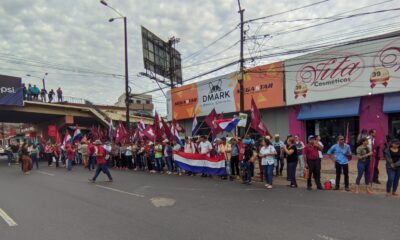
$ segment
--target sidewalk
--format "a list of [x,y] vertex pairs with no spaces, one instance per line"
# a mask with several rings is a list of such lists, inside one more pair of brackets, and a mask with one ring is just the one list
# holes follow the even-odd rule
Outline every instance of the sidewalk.
[[[324,158],[322,161],[321,180],[322,184],[325,182],[336,178],[335,168],[334,161],[328,158]],[[384,160],[379,161],[379,179],[381,182],[381,184],[373,184],[373,189],[375,194],[384,195],[386,192],[386,188],[387,176],[385,164],[386,164]],[[355,186],[355,180],[357,176],[357,160],[353,160],[349,162],[349,178],[351,191],[354,192]],[[287,185],[290,183],[286,179],[286,165],[283,172],[283,176],[274,177],[274,184],[279,185]],[[306,180],[300,177],[299,167],[298,165],[297,172],[297,180],[299,188],[306,188]],[[260,174],[257,161],[255,164],[255,181],[260,182]],[[362,178],[360,188],[360,194],[364,194],[365,192],[364,178]],[[341,191],[344,191],[344,177],[342,174],[341,179]],[[314,180],[312,180],[314,188],[315,186]]]

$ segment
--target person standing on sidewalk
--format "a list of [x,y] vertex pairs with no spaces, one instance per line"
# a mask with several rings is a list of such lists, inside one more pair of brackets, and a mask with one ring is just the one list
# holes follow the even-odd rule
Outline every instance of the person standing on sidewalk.
[[283,152],[284,142],[280,140],[280,136],[279,134],[275,134],[274,139],[272,142],[272,144],[274,147],[277,153],[276,157],[275,155],[275,160],[276,176],[282,176],[283,169],[284,167],[284,163]]
[[307,181],[307,190],[312,190],[312,186],[311,179],[313,175],[318,190],[323,190],[320,179],[321,171],[321,160],[319,157],[319,153],[317,152],[321,150],[321,146],[317,143],[315,141],[315,136],[311,135],[308,138],[308,143],[304,148],[303,152],[305,164],[305,169],[306,167],[309,171],[309,175]]
[[265,139],[261,140],[261,148],[259,154],[260,158],[262,158],[262,162],[261,164],[263,168],[263,172],[265,177],[265,183],[266,181],[265,187],[268,189],[272,189],[273,176],[274,160],[275,157],[277,153],[276,152],[269,139]]
[[345,139],[344,137],[340,135],[337,139],[337,144],[333,145],[328,151],[327,153],[330,155],[331,159],[335,159],[336,177],[336,182],[335,180],[336,185],[334,189],[335,190],[339,190],[340,188],[340,180],[342,172],[343,171],[345,183],[345,189],[346,191],[350,191],[349,184],[349,175],[348,173],[349,169],[348,165],[349,161],[349,159],[351,159],[352,154],[351,149],[349,145],[345,143]]
[[400,177],[400,152],[399,148],[400,144],[400,141],[396,139],[393,139],[390,143],[389,147],[385,152],[386,166],[388,178],[386,189],[387,193],[387,196],[393,195],[394,196],[398,196],[397,191],[398,186]]
[[297,150],[298,160],[299,165],[300,177],[303,177],[304,175],[304,167],[306,162],[304,157],[303,155],[303,151],[305,147],[304,143],[300,140],[298,135],[295,135],[295,145]]
[[95,145],[95,150],[94,154],[96,158],[97,167],[94,175],[93,178],[89,179],[89,181],[94,183],[99,175],[101,171],[106,174],[109,180],[110,183],[111,181],[112,183],[113,179],[110,172],[108,168],[107,162],[105,158],[106,154],[106,151],[103,146],[101,141],[99,140],[97,140],[92,144]]
[[372,174],[373,174],[373,182],[376,184],[381,184],[381,182],[379,180],[379,156],[379,145],[376,141],[376,129],[371,129],[367,138],[368,138],[369,142],[369,147],[373,153],[371,157],[371,164],[374,164],[373,168],[373,172],[369,173]]
[[297,188],[298,187],[296,179],[296,170],[298,162],[298,160],[297,149],[295,145],[295,141],[293,137],[289,137],[287,140],[287,145],[283,145],[283,151],[285,152],[287,160],[287,172],[288,180],[290,181],[290,185],[289,186],[293,188]]
[[231,176],[230,180],[234,180],[232,179],[235,178],[240,175],[239,170],[239,154],[240,149],[238,144],[236,138],[232,138],[230,147],[231,146],[230,150],[231,156],[230,160]]
[[359,187],[362,176],[364,175],[364,177],[366,188],[367,193],[372,193],[372,189],[369,185],[370,172],[369,168],[370,164],[370,157],[372,156],[372,152],[370,148],[369,150],[368,143],[368,139],[364,137],[360,139],[360,141],[361,145],[357,147],[356,151],[358,162],[357,161],[357,166],[358,172],[356,180],[356,187],[355,192],[359,194]]

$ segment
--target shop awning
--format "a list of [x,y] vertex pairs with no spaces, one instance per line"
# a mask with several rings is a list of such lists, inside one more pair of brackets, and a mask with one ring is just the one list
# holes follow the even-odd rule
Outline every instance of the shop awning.
[[392,93],[386,94],[384,95],[383,112],[386,113],[395,113],[400,112],[400,92],[395,92],[397,93]]
[[312,120],[332,118],[338,118],[358,116],[359,114],[360,98],[352,98],[348,99],[343,99],[331,101],[320,102],[309,104],[302,105],[297,119],[300,120]]

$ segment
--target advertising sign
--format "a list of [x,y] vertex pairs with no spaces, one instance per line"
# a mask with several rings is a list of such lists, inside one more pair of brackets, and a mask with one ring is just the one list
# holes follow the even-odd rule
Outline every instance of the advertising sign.
[[344,98],[391,92],[400,91],[400,37],[392,37],[390,38],[375,40],[371,40],[334,48],[292,59],[285,62],[285,73],[286,97],[287,105],[306,103],[327,100]]
[[[237,73],[232,73],[226,75],[172,89],[171,94],[171,105],[167,107],[172,111],[171,117],[176,120],[192,118],[194,113],[198,116],[204,116],[209,114],[214,107],[217,113],[225,113],[238,112],[240,108],[240,100],[238,78]],[[245,111],[250,111],[251,107],[251,100],[253,97],[259,108],[279,107],[284,105],[283,94],[283,62],[270,64],[247,70],[244,79],[244,107]]]
[[23,95],[21,82],[21,78],[15,77],[10,76],[0,75],[0,105],[17,105],[22,106],[23,104]]

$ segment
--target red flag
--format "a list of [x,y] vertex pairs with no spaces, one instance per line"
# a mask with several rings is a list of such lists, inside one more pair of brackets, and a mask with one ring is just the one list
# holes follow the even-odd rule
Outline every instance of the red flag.
[[54,142],[58,145],[61,145],[61,138],[59,133],[57,129],[56,134],[56,142]]
[[216,124],[216,120],[220,118],[222,116],[217,114],[214,107],[213,109],[210,113],[205,119],[204,122],[210,127],[212,135],[214,135],[214,136],[221,132],[223,132],[223,130]]
[[160,120],[160,119],[157,112],[155,112],[153,128],[154,133],[156,138],[158,139],[162,139],[163,135],[162,128],[161,130],[162,126]]
[[270,134],[267,128],[261,119],[261,115],[257,107],[253,98],[252,97],[251,108],[251,122],[250,127],[252,128],[263,136],[270,135]]
[[174,118],[172,122],[172,127],[175,129],[180,133],[185,133],[185,130],[183,126],[178,123]]
[[163,125],[164,132],[168,140],[169,139],[171,142],[173,138],[173,133],[172,133],[170,128],[166,122],[165,123],[164,119],[161,119],[162,127]]

